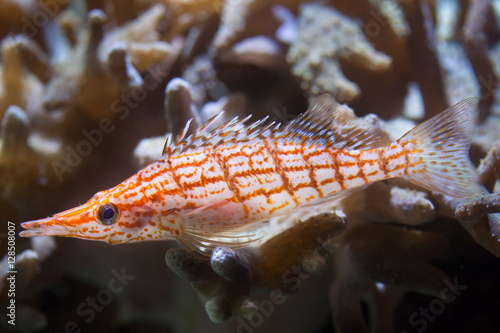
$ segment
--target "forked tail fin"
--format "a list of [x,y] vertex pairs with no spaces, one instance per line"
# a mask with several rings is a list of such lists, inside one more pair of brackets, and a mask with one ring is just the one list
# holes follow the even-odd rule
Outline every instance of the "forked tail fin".
[[475,128],[477,98],[472,97],[463,100],[411,130],[397,141],[410,151],[408,165],[407,176],[409,180],[430,190],[454,197],[465,197],[486,191],[480,183],[478,176],[469,158],[468,153]]

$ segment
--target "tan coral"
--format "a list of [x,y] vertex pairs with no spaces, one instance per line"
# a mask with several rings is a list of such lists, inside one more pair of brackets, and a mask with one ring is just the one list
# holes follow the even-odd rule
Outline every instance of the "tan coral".
[[144,3],[152,5],[157,4],[162,4],[167,9],[169,18],[168,23],[168,28],[166,32],[167,39],[177,35],[182,35],[187,34],[194,26],[195,28],[199,25],[203,25],[222,10],[224,0],[141,0],[140,3]]
[[25,66],[26,62],[21,57],[27,53],[23,51],[22,45],[34,46],[34,44],[22,37],[8,37],[3,40],[1,45],[2,61],[0,69],[0,120],[7,109],[10,105],[16,105],[26,110],[31,114],[39,112],[41,105],[40,101],[44,90],[43,83],[34,75],[29,72]]
[[[455,215],[458,220],[467,221],[476,221],[488,214],[495,214],[500,212],[500,193],[492,193],[490,194],[481,194],[469,199],[462,203],[456,208]],[[493,235],[497,237],[500,235]]]
[[175,137],[182,131],[190,119],[194,120],[194,126],[190,126],[190,135],[192,131],[191,128],[196,128],[202,124],[201,117],[192,97],[193,91],[192,86],[187,82],[180,78],[173,78],[167,85],[165,90],[164,107],[164,112],[167,123],[167,134],[163,136],[142,139],[135,148],[133,158],[138,168],[142,168],[160,158],[166,141],[171,134]]
[[[162,3],[175,13],[175,15],[181,15],[195,13],[205,11],[209,12],[214,11],[220,11],[223,5],[223,0],[161,0],[156,2]],[[153,2],[148,0],[141,0],[147,2]]]
[[491,2],[487,0],[471,0],[469,5],[462,30],[462,34],[464,49],[471,63],[479,83],[481,97],[479,107],[481,121],[489,114],[490,109],[494,102],[495,98],[495,90],[499,83],[499,74],[495,73],[494,66],[489,54],[489,48],[488,43],[489,37],[487,31],[489,25],[496,25],[493,10],[493,6]]
[[391,57],[377,51],[366,40],[360,27],[356,22],[332,8],[317,4],[310,4],[302,7],[298,22],[298,38],[291,46],[287,58],[288,62],[292,64],[292,73],[301,80],[301,86],[312,98],[326,92],[332,93],[339,102],[347,102],[359,97],[361,92],[359,87],[344,76],[339,60],[346,60],[352,65],[361,67],[371,71],[385,71],[391,66]]
[[[44,104],[47,109],[66,109],[69,113],[76,108],[91,117],[98,118],[109,114],[109,104],[119,96],[120,89],[104,71],[97,60],[96,48],[102,36],[102,27],[107,17],[102,12],[94,11],[89,16],[89,26],[85,29],[81,29],[77,39],[77,44],[72,47],[58,26],[53,27],[54,35],[49,44],[50,55],[52,60],[52,73],[44,98]],[[107,83],[100,87],[98,83]]]
[[[366,221],[389,222],[397,222],[404,225],[418,225],[432,222],[437,216],[434,205],[428,197],[427,193],[418,191],[414,189],[410,189],[397,186],[397,182],[392,181],[387,183],[381,182],[373,184],[365,190],[357,192],[344,200],[342,206],[348,216],[354,217],[355,215],[360,220]],[[375,196],[379,200],[372,200]],[[384,201],[383,205],[379,204]]]
[[[109,20],[101,10],[92,10],[87,16],[84,5],[79,12],[73,7],[55,17],[50,23],[40,28],[52,36],[47,41],[48,54],[33,40],[21,35],[7,37],[2,42],[2,54],[0,66],[0,120],[7,109],[12,111],[2,121],[0,166],[7,177],[1,177],[2,195],[21,203],[32,195],[41,195],[63,180],[60,174],[67,172],[75,175],[73,167],[61,166],[67,159],[68,146],[63,145],[70,142],[81,132],[82,120],[91,121],[113,116],[113,102],[120,102],[121,92],[131,93],[132,88],[143,91],[152,89],[164,79],[170,67],[180,51],[182,40],[177,38],[171,45],[161,40],[161,23],[165,14],[164,8],[159,5],[153,7],[125,26],[114,28],[107,34],[104,27]],[[145,71],[147,75],[155,75],[156,82],[154,86],[148,86],[141,76]],[[131,30],[134,34],[130,40],[125,37]],[[26,189],[36,187],[36,191]],[[104,56],[100,57],[99,48]]]
[[[55,243],[52,237],[44,237],[32,242],[32,249],[28,249],[15,256],[15,260],[12,260],[6,256],[0,261],[0,290],[2,294],[0,301],[5,302],[10,300],[6,297],[10,294],[11,290],[15,290],[16,296],[16,317],[10,319],[18,320],[20,329],[27,332],[46,329],[47,325],[47,316],[39,310],[30,305],[24,300],[29,291],[29,285],[35,278],[41,264],[55,249]],[[5,330],[9,329],[6,324],[6,321],[1,321],[0,326]],[[19,274],[13,273],[19,271]]]
[[[299,1],[229,0],[147,0],[123,3],[117,0],[86,2],[101,10],[66,12],[52,19],[44,32],[56,38],[54,46],[48,42],[48,56],[39,40],[16,37],[15,58],[6,57],[15,73],[6,82],[9,95],[3,95],[5,115],[0,140],[0,168],[5,172],[0,180],[4,195],[10,202],[17,192],[22,194],[26,214],[36,214],[36,206],[53,198],[33,200],[25,195],[43,195],[48,192],[33,185],[49,179],[46,172],[66,141],[59,137],[62,130],[78,135],[84,123],[76,115],[97,120],[106,115],[110,101],[141,87],[149,69],[164,66],[160,71],[169,76],[169,68],[175,61],[174,75],[182,76],[185,81],[173,80],[166,88],[164,106],[168,121],[164,127],[161,94],[149,94],[146,102],[151,113],[155,112],[160,124],[152,130],[142,116],[111,147],[99,146],[105,154],[133,146],[139,138],[127,135],[137,130],[144,137],[180,131],[187,119],[193,117],[198,124],[215,113],[225,110],[229,117],[250,112],[259,117],[270,114],[272,119],[285,122],[305,108],[305,100],[311,96],[310,88],[301,94],[286,66],[273,72],[274,66],[281,66],[289,42],[278,38],[276,29],[280,21],[269,16],[275,4],[282,4],[296,15]],[[316,206],[307,221],[298,213],[288,219],[269,221],[264,238],[252,248],[235,251],[218,247],[208,262],[179,249],[170,249],[165,259],[173,271],[188,281],[203,298],[206,312],[213,321],[222,322],[235,315],[248,319],[259,309],[259,296],[280,302],[282,295],[296,291],[297,281],[305,286],[283,305],[275,306],[273,315],[256,331],[269,332],[286,329],[304,331],[294,325],[301,321],[310,331],[326,319],[312,320],[307,314],[328,312],[326,294],[330,296],[334,325],[339,329],[365,331],[393,331],[397,322],[405,321],[401,304],[407,289],[439,298],[444,276],[456,266],[460,272],[478,267],[461,263],[469,257],[495,271],[494,261],[474,241],[499,257],[500,224],[497,193],[482,195],[463,202],[425,191],[404,181],[395,180],[377,183],[335,204],[336,214],[330,206],[324,216]],[[328,84],[332,72],[346,85],[355,83],[363,97],[354,102],[358,113],[378,112],[379,117],[395,118],[395,112],[383,113],[389,103],[399,115],[408,83],[418,80],[419,88],[409,88],[421,94],[427,108],[424,113],[405,112],[389,127],[391,135],[411,127],[446,104],[442,90],[448,92],[448,98],[461,99],[478,93],[479,86],[461,47],[433,50],[438,42],[432,35],[435,14],[433,1],[360,0],[339,0],[319,8],[343,14],[342,25],[349,20],[358,22],[359,37],[348,41],[319,73]],[[131,274],[141,273],[105,311],[121,304],[119,314],[95,313],[100,330],[109,330],[108,323],[116,323],[118,330],[149,329],[151,318],[171,325],[168,329],[195,332],[237,331],[231,324],[241,319],[228,321],[227,326],[211,325],[188,290],[157,268],[165,244],[142,243],[138,251],[122,248],[105,251],[93,244],[77,243],[61,241],[58,253],[26,290],[42,290],[47,273],[100,277],[99,291],[109,282],[109,262],[135,268]],[[493,190],[498,177],[497,118],[490,117],[479,129],[472,155],[476,157],[493,146],[479,170],[487,188]],[[448,313],[466,303],[474,304],[474,313],[484,314],[476,304],[491,310],[497,296],[493,285],[483,284],[491,298],[471,303],[471,298],[484,296],[479,289],[449,307],[439,321],[451,320],[464,327],[477,327],[478,319],[449,317]],[[357,118],[347,110],[344,116],[352,126],[336,126],[339,135],[355,131],[380,134],[380,145],[389,140],[384,123],[376,116]],[[27,323],[27,330],[48,330],[40,325],[68,319],[63,312],[55,311],[44,314],[39,310],[30,318],[20,302],[18,321]],[[110,161],[95,153],[96,167],[88,175],[98,174],[105,178],[130,171],[128,156]],[[166,138],[160,136],[152,139],[143,139],[136,148],[138,165],[142,166],[159,157]],[[349,59],[369,43],[373,43],[372,51],[391,63],[392,69],[382,72],[371,71],[370,61]],[[461,232],[456,219],[470,233],[457,241],[438,261],[447,273],[428,263],[446,246],[441,217],[448,217],[450,238]],[[348,230],[321,247],[319,253],[335,257],[335,265],[315,253],[314,237],[342,227],[335,223],[342,219],[348,221]],[[76,194],[68,195],[68,187],[56,183],[60,196],[85,199],[87,188],[101,189],[102,179],[91,180],[89,176],[74,187]],[[246,66],[273,73],[270,77],[283,76],[279,81],[250,80],[239,71]],[[0,10],[0,34],[5,31],[5,25],[19,18],[19,12]],[[421,295],[411,294],[411,311],[419,311]],[[302,278],[321,273],[325,286]],[[255,287],[274,289],[274,293],[254,296]],[[216,13],[222,13],[220,28],[211,46],[207,49],[218,23]],[[295,285],[280,280],[280,270],[294,278]],[[39,97],[48,86],[45,103],[52,108],[50,112],[44,109]],[[61,125],[61,107],[74,123]],[[70,292],[79,303],[91,294]],[[464,8],[461,16],[478,17],[478,27],[484,20]],[[72,62],[60,67],[59,56],[70,57]],[[499,59],[498,44],[488,56]],[[35,261],[24,259],[27,274]],[[92,258],[97,256],[105,259],[101,267]],[[331,16],[321,14],[321,18],[329,26]],[[3,217],[8,216],[5,203],[1,202]],[[29,294],[31,305],[41,300]],[[14,22],[11,31],[19,31],[19,22]],[[479,36],[487,30],[480,28],[472,36]],[[315,306],[308,306],[310,299],[320,300]],[[380,35],[369,29],[378,24]],[[223,73],[233,78],[232,82],[224,81]],[[263,86],[265,93],[251,90]],[[123,312],[131,322],[124,323]],[[312,292],[307,286],[314,285],[317,289]],[[481,281],[490,281],[487,273]],[[144,299],[144,287],[150,291]],[[429,67],[424,60],[431,56]]]
[[200,56],[195,58],[191,64],[185,69],[182,78],[188,82],[191,86],[192,92],[192,99],[199,108],[205,103],[208,96],[221,85],[221,83],[217,76],[212,59],[207,56]]
[[200,111],[197,107],[193,98],[194,87],[186,81],[180,78],[173,78],[167,85],[165,92],[164,110],[167,123],[167,134],[162,136],[142,139],[136,147],[133,156],[135,164],[140,168],[144,167],[161,157],[163,149],[166,141],[170,135],[177,137],[185,127],[189,120],[193,120],[186,133],[191,134],[200,126],[214,116],[223,111],[225,112],[224,116],[221,118],[221,122],[230,120],[237,116],[241,116],[245,114],[247,103],[247,99],[245,95],[241,94],[233,94],[222,97],[219,101],[206,103]]
[[[44,193],[50,188],[50,184],[55,180],[55,174],[51,172],[50,163],[61,155],[61,144],[60,139],[53,131],[55,126],[61,124],[61,118],[57,113],[51,114],[46,114],[43,109],[42,98],[45,88],[43,79],[46,79],[47,62],[42,53],[35,43],[22,36],[4,38],[2,45],[2,61],[0,71],[0,117],[1,121],[0,136],[0,166],[2,176],[0,182],[2,188],[1,196],[20,209],[26,199]],[[37,187],[37,191],[28,190]]]
[[[396,33],[399,37],[406,37],[410,32],[410,28],[407,21],[405,19],[405,14],[401,5],[400,1],[374,0],[367,0],[372,5],[374,10],[382,16]],[[377,20],[379,19],[372,12],[372,16]]]
[[489,192],[494,192],[496,185],[500,175],[500,141],[496,141],[488,151],[486,155],[482,158],[478,167],[478,173],[482,183],[486,187]]
[[167,60],[171,62],[176,59],[182,44],[180,40],[174,40],[172,44],[162,41],[159,29],[166,17],[165,8],[160,5],[156,5],[143,13],[136,19],[107,33],[99,46],[99,58],[104,64],[107,60],[109,55],[118,44],[122,43],[130,58],[130,63],[139,73],[143,73],[147,68]]
[[456,208],[455,213],[455,217],[475,241],[495,256],[500,258],[500,201],[498,193],[487,195],[482,194],[475,197],[471,198],[462,204],[458,204],[452,205]]
[[[454,217],[458,220],[477,242],[499,258],[500,254],[500,197],[499,193],[483,193],[459,202],[453,201],[447,201],[447,206],[453,210],[454,208]],[[487,154],[480,162],[478,169],[479,176],[488,191],[493,192],[498,181],[498,177],[500,172],[499,163],[499,154],[498,149],[499,144],[498,142],[490,148]]]
[[[332,239],[344,229],[345,223],[344,219],[333,212],[312,217],[302,222],[298,222],[283,233],[271,237],[258,247],[245,249],[236,252],[228,248],[218,247],[213,251],[210,261],[205,260],[182,249],[170,249],[165,256],[166,263],[175,273],[192,284],[193,288],[199,292],[205,299],[205,308],[213,322],[224,322],[232,316],[240,316],[246,319],[250,319],[258,309],[256,305],[249,297],[251,288],[263,288],[274,291],[273,298],[282,299],[298,290],[294,277],[298,274],[319,274],[325,271],[327,266],[326,262],[333,252],[332,247]],[[287,274],[287,279],[282,278]]]
[[39,3],[41,1],[35,0],[20,1],[18,0],[6,0],[0,2],[0,38],[2,38],[8,33],[15,33],[20,32],[25,33],[27,32],[34,33],[36,26],[32,23],[33,15],[40,10]]
[[436,49],[436,38],[434,34],[434,27],[435,23],[431,5],[424,1],[410,0],[401,2],[402,7],[406,16],[409,27],[411,31],[407,38],[408,55],[411,65],[410,70],[412,75],[418,84],[423,98],[427,117],[430,117],[446,109],[449,105],[446,96],[438,55]]
[[180,51],[182,41],[176,38],[171,45],[159,40],[158,27],[164,15],[164,8],[158,5],[143,13],[138,18],[122,27],[118,27],[108,33],[104,33],[104,25],[108,19],[102,11],[94,10],[88,14],[88,24],[86,29],[80,29],[76,45],[72,47],[58,26],[54,27],[55,37],[51,42],[51,47],[54,71],[51,79],[48,84],[45,102],[48,109],[65,108],[81,110],[92,118],[99,119],[105,116],[112,116],[111,107],[114,101],[120,98],[120,92],[143,88],[144,84],[141,74],[155,65],[162,66],[161,72],[167,72]]
[[224,322],[234,315],[239,315],[245,318],[249,318],[254,314],[257,309],[256,305],[248,298],[250,286],[250,273],[247,261],[245,257],[228,248],[218,247],[213,251],[212,261],[204,260],[183,249],[171,249],[167,251],[165,258],[167,265],[180,277],[187,280],[205,299],[205,308],[211,320],[217,323]]
[[428,263],[434,258],[440,255],[446,248],[448,244],[446,237],[438,233],[427,231],[423,232],[392,225],[368,224],[363,224],[348,230],[343,243],[335,252],[335,278],[330,293],[330,299],[334,327],[340,332],[349,331],[353,329],[357,332],[369,332],[362,313],[361,300],[367,302],[371,329],[376,328],[386,332],[392,332],[394,323],[395,307],[402,295],[402,291],[413,291],[442,298],[442,289],[452,283],[445,272]]
[[[256,254],[249,260],[252,271],[253,280],[256,286],[270,290],[278,289],[283,296],[295,293],[298,289],[294,279],[291,283],[289,277],[296,277],[300,272],[307,273],[319,274],[325,271],[327,262],[336,247],[334,237],[343,231],[346,225],[345,216],[334,212],[327,212],[314,215],[305,220],[296,222],[293,226],[277,234],[259,246],[256,250]],[[288,275],[287,279],[283,276]]]
[[257,36],[251,37],[235,44],[230,48],[219,53],[217,60],[221,62],[235,65],[251,65],[272,70],[276,70],[287,71],[288,69],[284,57],[284,52],[278,42],[266,36]]
[[[0,182],[2,190],[1,197],[8,198],[16,204],[34,196],[39,196],[50,188],[50,184],[54,181],[56,176],[51,170],[50,165],[53,160],[60,157],[61,153],[61,145],[57,140],[51,141],[43,137],[30,129],[32,125],[29,117],[26,112],[16,106],[12,105],[7,110],[1,123],[0,132],[0,167],[1,173]],[[34,142],[35,137],[36,138],[46,144],[42,147]],[[30,189],[36,188],[38,191],[30,191]]]
[[[240,37],[243,32],[247,33],[252,27],[249,19],[259,13],[261,14],[264,9],[270,7],[271,3],[265,0],[226,0],[222,8],[221,23],[213,42],[213,47],[215,52],[228,47],[234,43]],[[301,2],[296,0],[282,0],[280,1],[273,2],[273,4],[280,4],[295,12]],[[267,23],[259,20],[259,25],[261,26]]]
[[456,219],[476,242],[497,257],[500,257],[500,224],[498,198],[498,193],[489,195],[479,194],[462,201],[452,198],[444,196],[436,196],[440,209],[439,214],[445,216]]

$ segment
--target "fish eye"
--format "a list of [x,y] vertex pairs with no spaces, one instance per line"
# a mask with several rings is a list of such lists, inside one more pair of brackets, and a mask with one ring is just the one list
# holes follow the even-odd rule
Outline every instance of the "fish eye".
[[119,216],[119,211],[115,204],[110,203],[106,203],[108,204],[101,205],[98,210],[98,214],[97,214],[99,222],[105,225],[110,225],[114,224],[117,220]]

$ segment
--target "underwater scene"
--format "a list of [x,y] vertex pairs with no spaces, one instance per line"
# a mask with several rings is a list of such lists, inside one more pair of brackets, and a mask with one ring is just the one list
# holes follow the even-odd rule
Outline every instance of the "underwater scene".
[[0,332],[27,333],[150,333],[342,333],[499,332],[500,321],[500,0],[475,0],[0,0]]

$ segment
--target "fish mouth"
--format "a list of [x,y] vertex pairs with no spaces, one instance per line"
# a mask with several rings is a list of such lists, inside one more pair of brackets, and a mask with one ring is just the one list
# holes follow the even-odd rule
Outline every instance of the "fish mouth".
[[24,222],[19,225],[23,228],[28,230],[20,231],[19,235],[22,237],[49,236],[63,236],[70,237],[74,235],[76,228],[73,227],[66,224],[59,218],[51,217],[46,218],[38,220]]
[[78,237],[79,227],[83,220],[88,219],[90,215],[89,210],[89,205],[85,204],[53,215],[44,219],[40,219],[21,223],[20,226],[26,230],[21,231],[19,235],[23,237],[50,236]]

